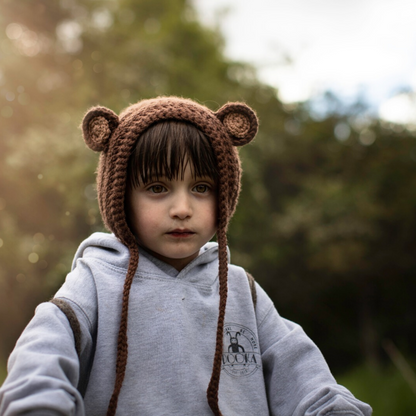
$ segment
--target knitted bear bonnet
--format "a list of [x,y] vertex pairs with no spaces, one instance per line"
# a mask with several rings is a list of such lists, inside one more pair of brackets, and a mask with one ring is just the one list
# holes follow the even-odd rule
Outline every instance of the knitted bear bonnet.
[[210,407],[215,415],[221,415],[218,405],[218,394],[223,344],[223,331],[227,292],[227,240],[226,233],[229,221],[235,210],[240,189],[241,168],[236,146],[241,146],[251,141],[257,133],[258,121],[254,111],[244,103],[228,103],[215,112],[191,100],[175,97],[161,97],[153,99],[144,100],[130,106],[119,115],[104,107],[95,107],[89,110],[83,119],[82,128],[85,142],[92,150],[101,152],[97,176],[97,186],[99,206],[106,227],[129,248],[130,256],[129,265],[124,284],[120,326],[118,336],[115,385],[108,409],[108,415],[115,415],[118,398],[124,377],[128,354],[127,329],[130,288],[138,265],[139,255],[136,239],[128,225],[125,212],[125,197],[128,162],[136,142],[147,128],[159,122],[169,120],[181,121],[193,124],[207,137],[212,147],[218,170],[218,222],[217,236],[219,255],[219,311],[213,369],[207,392],[207,397]]

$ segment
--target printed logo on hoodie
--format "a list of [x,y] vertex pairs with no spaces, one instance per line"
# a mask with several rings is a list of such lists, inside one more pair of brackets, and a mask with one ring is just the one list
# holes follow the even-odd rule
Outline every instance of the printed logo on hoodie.
[[224,336],[222,364],[222,369],[231,376],[236,377],[250,376],[256,372],[261,366],[261,359],[258,342],[254,332],[245,326],[233,323],[224,323]]

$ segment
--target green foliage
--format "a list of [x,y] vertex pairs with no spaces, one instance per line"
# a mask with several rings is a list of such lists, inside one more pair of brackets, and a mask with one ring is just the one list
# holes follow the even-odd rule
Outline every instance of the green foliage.
[[[256,151],[247,148],[247,159],[242,195],[236,219],[231,226],[231,242],[238,247],[238,261],[255,275],[275,301],[283,315],[300,323],[323,350],[332,367],[341,370],[358,361],[361,353],[371,362],[382,361],[381,340],[385,337],[393,338],[403,349],[416,343],[411,330],[404,330],[405,323],[415,319],[416,311],[410,293],[414,293],[413,273],[416,267],[416,261],[412,253],[416,249],[414,209],[416,202],[413,190],[416,182],[414,150],[416,145],[413,133],[405,130],[398,131],[375,120],[368,120],[364,128],[354,121],[355,114],[331,116],[319,122],[296,110],[286,115],[283,127],[275,126],[270,131],[263,124]],[[335,139],[334,132],[340,123],[350,123],[351,133],[345,141]],[[365,140],[371,135],[372,145],[367,145]]]
[[381,369],[376,369],[364,366],[361,366],[336,379],[338,382],[346,387],[359,399],[371,405],[374,415],[381,416],[405,416],[415,414],[416,410],[416,399],[415,394],[411,389],[402,376],[395,368],[391,366]]

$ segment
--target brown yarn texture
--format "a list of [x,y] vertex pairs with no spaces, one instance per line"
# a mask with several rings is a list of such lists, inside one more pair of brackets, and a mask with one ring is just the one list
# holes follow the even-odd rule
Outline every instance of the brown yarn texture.
[[232,135],[239,138],[244,138],[246,134],[250,128],[250,123],[249,119],[245,116],[241,114],[232,113],[227,115],[224,119],[223,122]]
[[104,107],[95,107],[89,110],[85,116],[82,125],[84,140],[91,149],[101,152],[97,178],[97,184],[99,207],[106,227],[116,235],[130,250],[130,262],[124,285],[120,324],[117,345],[116,372],[114,389],[109,405],[107,415],[115,415],[128,361],[128,309],[130,290],[138,264],[139,256],[136,240],[127,223],[124,206],[128,160],[135,144],[142,132],[155,123],[166,120],[175,120],[188,122],[194,125],[205,134],[210,141],[216,160],[219,174],[218,193],[218,222],[217,237],[219,253],[219,308],[212,376],[207,391],[207,399],[210,407],[215,415],[221,415],[218,403],[218,394],[221,370],[221,362],[223,347],[223,331],[227,297],[227,238],[226,233],[229,221],[235,210],[240,190],[241,166],[236,148],[251,141],[257,132],[258,120],[253,110],[244,103],[228,103],[216,112],[191,100],[175,97],[161,97],[153,99],[144,100],[130,106],[119,115]]

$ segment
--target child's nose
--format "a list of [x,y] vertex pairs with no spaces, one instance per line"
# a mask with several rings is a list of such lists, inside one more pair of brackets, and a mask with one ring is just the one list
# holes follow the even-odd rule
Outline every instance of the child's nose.
[[177,195],[173,200],[170,210],[170,216],[173,218],[178,218],[182,220],[192,216],[192,205],[189,197],[186,194],[182,193]]

